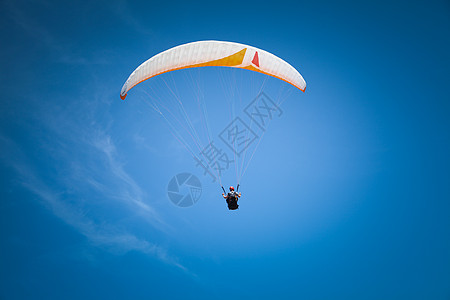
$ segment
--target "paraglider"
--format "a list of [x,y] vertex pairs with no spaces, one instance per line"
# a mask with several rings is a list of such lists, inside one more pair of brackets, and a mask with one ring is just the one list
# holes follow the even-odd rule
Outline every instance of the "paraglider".
[[[174,47],[155,55],[136,68],[127,79],[120,92],[120,98],[124,100],[131,89],[144,81],[162,74],[178,70],[203,67],[228,67],[248,70],[264,74],[284,81],[304,92],[306,87],[306,83],[302,76],[295,68],[285,61],[271,53],[258,48],[243,44],[232,42],[210,40],[193,42]],[[173,134],[186,148],[197,162],[201,161],[177,131],[176,124],[171,123],[159,107],[165,107],[171,115],[170,104],[166,106],[163,100],[153,107],[169,124]],[[182,103],[178,96],[176,98],[188,126],[183,127],[189,134],[202,154],[199,139]],[[226,193],[222,186],[224,192],[222,195],[226,200],[229,210],[235,210],[239,207],[237,203],[242,194],[234,191],[234,187],[230,186],[230,192]],[[245,156],[239,173],[236,161],[237,191],[240,180],[247,169],[244,165]],[[208,124],[206,121],[206,130],[209,142],[212,147]],[[199,100],[199,106],[201,113],[205,113],[206,109]],[[204,167],[206,172],[214,168],[208,163]],[[220,185],[221,185],[221,171],[216,169]],[[239,153],[233,148],[234,153]],[[233,147],[237,147],[235,141]]]
[[[224,194],[223,192],[222,195],[226,200],[228,207],[229,210],[234,210],[238,209],[239,206],[237,202],[239,201],[237,200],[241,197],[241,193],[235,191],[233,186],[232,186],[229,188],[230,192],[226,195],[225,196],[225,191],[223,187],[221,188],[224,190]],[[237,189],[239,188],[239,185],[238,184]]]

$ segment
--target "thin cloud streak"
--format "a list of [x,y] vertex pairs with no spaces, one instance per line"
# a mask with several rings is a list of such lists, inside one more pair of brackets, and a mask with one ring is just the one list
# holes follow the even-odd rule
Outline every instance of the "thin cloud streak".
[[[175,258],[168,254],[167,249],[143,239],[141,239],[131,233],[118,230],[115,226],[103,222],[99,225],[85,214],[83,209],[73,204],[66,203],[62,198],[63,193],[54,190],[41,180],[30,164],[28,164],[24,158],[24,154],[18,146],[12,141],[0,135],[0,142],[8,151],[2,152],[1,158],[5,164],[12,168],[18,176],[21,185],[37,196],[38,196],[42,204],[56,216],[75,229],[87,238],[92,245],[103,248],[112,253],[119,254],[123,254],[130,251],[138,251],[153,256],[166,263],[177,267],[188,273],[190,272]],[[16,159],[11,160],[8,153],[16,153]],[[140,204],[147,209],[152,210],[148,205]],[[127,173],[121,173],[121,176],[127,177]]]
[[[154,220],[161,224],[168,226],[160,217],[153,208],[143,201],[145,194],[143,190],[139,186],[124,169],[122,164],[116,159],[116,148],[112,141],[110,136],[102,134],[91,141],[91,145],[104,154],[107,159],[107,164],[112,173],[120,182],[129,187],[126,189],[121,189],[121,194],[116,196],[116,197],[132,204],[136,206],[136,208],[141,209]],[[94,183],[94,185],[98,185],[98,183]]]

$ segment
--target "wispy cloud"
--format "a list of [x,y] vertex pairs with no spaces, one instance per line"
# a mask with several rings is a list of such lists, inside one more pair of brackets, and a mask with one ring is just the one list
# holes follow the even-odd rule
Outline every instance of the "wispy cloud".
[[[121,253],[129,251],[139,251],[155,257],[162,261],[187,271],[162,245],[165,241],[165,233],[172,231],[170,226],[153,206],[154,200],[129,170],[113,130],[114,120],[109,111],[112,101],[118,99],[118,91],[111,90],[97,72],[93,72],[88,75],[80,73],[79,90],[69,92],[65,95],[51,98],[44,94],[40,100],[38,94],[31,95],[26,109],[20,111],[21,117],[13,121],[21,128],[28,129],[28,137],[12,138],[0,131],[0,160],[6,168],[13,172],[13,181],[33,193],[57,217],[61,219],[87,238],[92,245],[104,248],[115,253]],[[42,24],[38,17],[25,8],[24,3],[8,0],[1,5],[8,10],[8,16],[17,27],[51,53],[51,62],[76,63],[74,64],[96,63],[95,59],[76,56],[70,46],[71,41],[61,41],[53,31]],[[47,5],[40,3],[33,3],[33,5]],[[39,158],[33,154],[40,152]]]
[[[108,250],[112,253],[121,254],[131,251],[138,251],[155,257],[164,262],[177,267],[184,271],[189,272],[177,259],[169,254],[167,249],[115,226],[102,220],[95,220],[88,217],[86,213],[86,209],[76,203],[71,203],[64,200],[64,191],[53,188],[41,179],[38,172],[33,168],[33,164],[27,161],[25,154],[17,144],[4,136],[0,136],[0,144],[5,151],[2,151],[0,159],[12,169],[16,175],[16,179],[20,184],[38,197],[43,205],[55,215],[87,238],[92,245]],[[137,184],[133,181],[129,175],[120,168],[113,157],[114,147],[109,140],[106,144],[102,145],[102,149],[109,158],[111,166],[117,176],[124,180],[132,189],[135,194],[139,195],[143,193]],[[155,216],[152,208],[140,199],[134,199],[133,203],[138,207]],[[104,184],[94,181],[91,177],[90,183],[101,191],[105,189]],[[14,153],[14,159],[11,159],[11,153]]]
[[[117,160],[116,148],[109,135],[97,133],[94,138],[90,141],[91,145],[103,154],[106,159],[107,167],[116,178],[114,178],[127,188],[120,189],[120,193],[115,195],[115,197],[123,201],[132,205],[137,209],[144,213],[152,220],[156,222],[160,225],[168,226],[160,217],[152,207],[144,202],[145,193],[130,175],[125,171],[122,163]],[[99,185],[99,182],[94,181],[90,183],[94,186],[100,187],[100,191],[106,192],[104,185]]]
[[[38,196],[42,204],[56,216],[73,227],[88,239],[92,245],[103,248],[114,253],[121,253],[131,251],[139,251],[155,257],[164,262],[188,272],[168,251],[165,247],[158,245],[165,242],[164,234],[173,230],[152,206],[152,196],[147,194],[128,171],[111,133],[113,125],[112,117],[105,113],[110,106],[111,93],[99,89],[85,97],[82,96],[55,101],[41,101],[38,109],[29,109],[18,122],[30,129],[26,144],[23,140],[13,140],[0,132],[0,162],[15,173],[11,177],[16,182]],[[38,161],[32,160],[37,149],[41,154]]]
[[[53,143],[58,143],[58,146],[43,144],[44,147],[54,147],[50,150],[57,161],[66,163],[64,171],[67,175],[64,180],[64,185],[73,187],[74,183],[80,185],[89,185],[101,196],[118,201],[121,205],[125,205],[129,210],[141,215],[155,227],[165,232],[169,227],[149,203],[149,198],[146,193],[125,169],[125,163],[120,161],[117,149],[110,134],[107,133],[112,125],[110,120],[99,121],[98,111],[109,106],[102,100],[97,101],[87,100],[79,100],[76,106],[69,106],[62,108],[45,107],[47,117],[41,119],[48,135],[54,135]],[[77,149],[75,152],[67,149]]]

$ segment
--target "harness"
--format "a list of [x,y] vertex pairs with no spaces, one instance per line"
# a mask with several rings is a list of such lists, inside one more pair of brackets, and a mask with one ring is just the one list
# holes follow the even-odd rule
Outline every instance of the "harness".
[[226,201],[230,210],[234,210],[238,208],[240,206],[237,204],[238,198],[238,193],[234,191],[230,191],[227,196],[227,197]]

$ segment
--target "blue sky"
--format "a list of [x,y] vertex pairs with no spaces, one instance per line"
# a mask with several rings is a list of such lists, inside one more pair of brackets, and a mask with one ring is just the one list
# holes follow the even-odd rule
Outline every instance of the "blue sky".
[[[232,2],[223,3],[205,2],[97,1],[92,3],[71,1],[2,1],[0,8],[1,66],[0,84],[2,89],[0,132],[1,204],[0,299],[255,299],[448,299],[450,295],[450,139],[449,130],[450,6],[448,1],[384,1],[367,4],[358,1]],[[164,81],[153,80],[130,92],[125,102],[119,99],[120,90],[127,77],[141,62],[162,51],[187,42],[210,39],[240,42],[272,52],[297,68],[308,83],[305,94],[275,79],[268,80],[263,90],[271,99],[282,100],[282,116],[272,119],[241,183],[240,210],[228,212],[219,185],[204,176],[187,150],[173,137],[166,122],[148,104],[144,92],[166,93]],[[213,69],[187,73],[202,84],[210,116],[211,132],[215,138],[231,119],[222,100],[228,91],[222,88]],[[190,171],[202,181],[202,196],[196,204],[187,208],[176,207],[167,197],[167,184],[175,174]],[[233,113],[245,119],[242,108],[254,99],[265,77],[261,75],[222,70],[224,77],[234,79],[242,100]],[[188,106],[194,104],[184,80],[185,72],[164,77],[176,87]],[[235,184],[232,170],[224,179],[223,185]]]

